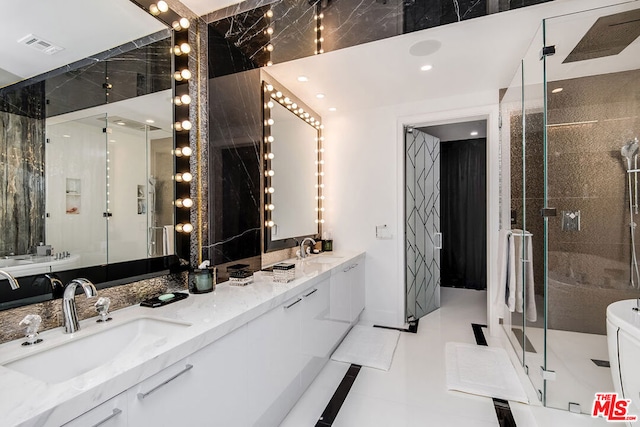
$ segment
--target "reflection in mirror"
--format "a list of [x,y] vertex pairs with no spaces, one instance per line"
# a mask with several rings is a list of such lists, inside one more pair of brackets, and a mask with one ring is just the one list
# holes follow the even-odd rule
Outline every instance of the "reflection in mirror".
[[321,125],[319,116],[292,96],[284,93],[269,83],[263,82],[265,117],[264,133],[265,173],[265,250],[269,251],[294,246],[302,237],[319,235],[322,218],[322,195],[323,183]]
[[[171,30],[129,0],[115,0],[106,4],[69,0],[28,10],[18,3],[3,12],[12,17],[0,39],[0,197],[0,225],[0,267],[23,279],[19,290],[9,296],[0,291],[0,306],[10,299],[12,306],[29,303],[27,296],[52,291],[35,286],[32,276],[49,272],[65,272],[72,269],[121,263],[109,270],[99,266],[92,269],[96,282],[122,281],[128,276],[140,276],[167,269],[169,257],[132,264],[141,260],[173,254],[173,146],[171,90]],[[17,37],[30,34],[63,49],[45,52],[16,42]],[[84,17],[72,26],[58,25],[76,16]]]

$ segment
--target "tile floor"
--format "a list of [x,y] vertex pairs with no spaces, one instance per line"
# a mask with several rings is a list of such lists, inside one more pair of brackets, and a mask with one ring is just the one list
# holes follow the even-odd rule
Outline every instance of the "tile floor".
[[[448,391],[446,387],[444,348],[447,341],[475,343],[471,323],[486,324],[486,293],[473,290],[443,288],[441,294],[442,308],[420,319],[418,334],[402,333],[396,350],[391,368],[388,372],[362,367],[333,424],[337,427],[367,427],[434,426],[499,426],[492,399],[458,392]],[[330,361],[280,425],[286,427],[314,426],[325,408],[349,367],[346,363]],[[548,427],[599,426],[608,424],[602,419],[593,419],[586,415],[510,402],[512,412],[518,427]],[[489,345],[499,345],[499,340],[488,337]]]

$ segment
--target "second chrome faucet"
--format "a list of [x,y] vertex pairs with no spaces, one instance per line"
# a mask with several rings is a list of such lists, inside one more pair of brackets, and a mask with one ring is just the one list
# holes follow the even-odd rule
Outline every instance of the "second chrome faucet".
[[77,331],[80,329],[75,300],[75,296],[77,285],[82,287],[87,298],[97,297],[97,291],[92,282],[84,278],[78,278],[70,281],[67,285],[64,291],[63,300],[64,332],[67,333],[72,333]]

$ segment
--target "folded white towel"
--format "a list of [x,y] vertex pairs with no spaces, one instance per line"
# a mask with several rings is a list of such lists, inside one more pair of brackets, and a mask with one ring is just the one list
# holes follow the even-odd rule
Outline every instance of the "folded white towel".
[[498,290],[495,301],[497,303],[505,303],[512,313],[515,309],[515,288],[516,284],[515,271],[515,253],[514,246],[511,241],[512,231],[502,229],[500,232],[498,260],[498,275],[499,283]]
[[174,225],[164,225],[163,228],[163,255],[174,255]]
[[[537,320],[537,316],[535,298],[535,291],[533,265],[532,236],[531,234],[522,230],[513,229],[511,237],[515,254],[514,258],[515,262],[515,307],[516,311],[522,313],[524,308],[524,304],[526,300],[526,319],[533,322]],[[524,258],[525,262],[521,262]]]

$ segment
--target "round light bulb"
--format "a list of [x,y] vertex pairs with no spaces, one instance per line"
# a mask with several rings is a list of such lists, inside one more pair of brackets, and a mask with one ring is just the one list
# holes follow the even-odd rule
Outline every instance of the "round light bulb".
[[268,142],[273,143],[275,139],[274,138],[273,136],[270,136],[267,138]]
[[272,61],[268,61],[266,65],[269,67],[273,65],[273,62]]
[[267,91],[271,92],[273,90],[273,86],[269,84],[266,87]]
[[191,103],[191,97],[187,94],[183,94],[185,95],[180,96],[180,101],[181,99],[182,104],[187,105]]
[[180,71],[180,73],[183,79],[187,80],[191,78],[191,73],[188,69],[184,69]]
[[182,232],[183,230],[183,224],[176,224],[175,229],[176,232]]
[[179,21],[180,26],[184,29],[189,28],[190,24],[190,23],[189,19],[185,18],[181,18]]
[[266,221],[266,226],[269,227],[273,227],[275,225],[274,221],[270,220],[268,221]]
[[274,153],[267,153],[265,157],[269,160],[273,160],[275,157]]
[[273,12],[272,10],[268,10],[266,13],[266,16],[269,18],[273,17]]
[[271,101],[270,100],[267,104],[268,108],[273,108],[275,104]]
[[275,205],[273,204],[269,204],[268,206],[268,210],[273,211],[275,209]]
[[165,1],[161,0],[157,2],[157,8],[158,8],[160,12],[167,12],[169,8],[167,3]]
[[155,4],[151,4],[149,7],[149,11],[152,15],[157,16],[160,12],[160,11],[157,5]]
[[174,74],[174,79],[177,81],[182,81],[183,79],[183,78],[182,74],[178,71],[177,70]]
[[182,230],[185,233],[190,233],[192,232],[194,228],[192,224],[188,223],[187,223],[183,225]]
[[177,199],[175,203],[176,207],[181,208],[185,205],[183,205],[183,200],[181,199]]
[[186,121],[182,121],[181,125],[184,130],[190,130],[192,127],[192,125],[190,121],[188,120],[184,120]]
[[181,52],[186,54],[190,53],[191,49],[190,45],[187,43],[182,43],[179,47],[179,48],[181,51]]
[[192,180],[193,176],[191,173],[187,172],[186,172],[182,174],[182,178],[184,182],[190,182]]
[[267,120],[267,124],[271,126],[272,125],[274,124],[274,120],[270,118],[270,119]]
[[182,200],[182,202],[183,206],[187,208],[191,208],[193,205],[193,200],[189,198],[186,198]]
[[276,174],[275,173],[273,170],[267,170],[269,171],[265,171],[265,176],[272,177]]
[[183,182],[183,178],[181,173],[177,173],[175,176],[175,181],[178,182]]
[[269,27],[266,29],[266,33],[270,35],[272,35],[274,31],[275,30],[271,27]]
[[191,156],[192,154],[192,149],[190,147],[186,146],[184,147],[182,147],[181,150],[182,155],[187,156]]
[[181,131],[183,130],[181,122],[176,122],[174,125],[174,129],[177,131]]
[[276,190],[272,187],[269,187],[265,189],[265,192],[269,194],[273,194],[275,191]]

